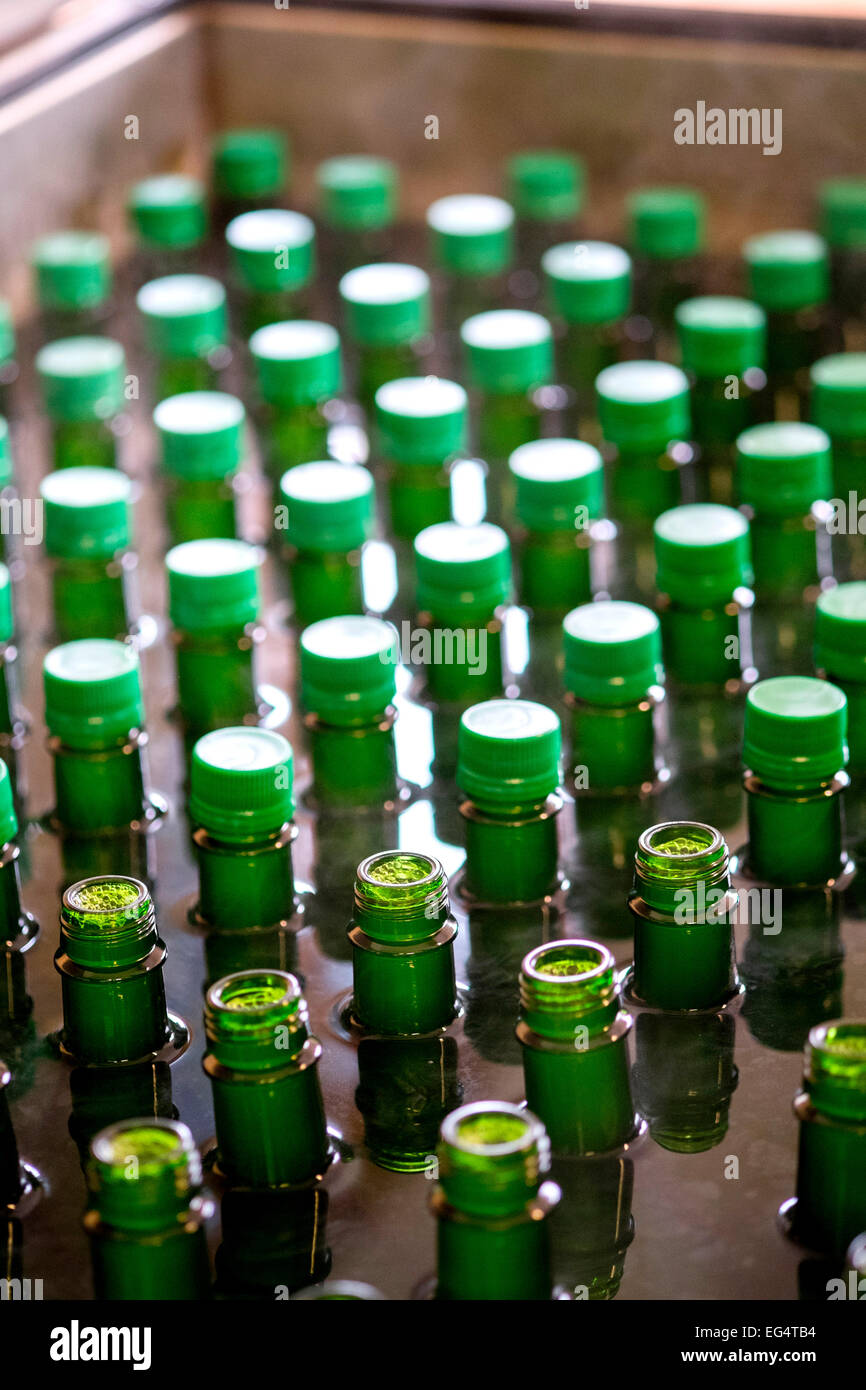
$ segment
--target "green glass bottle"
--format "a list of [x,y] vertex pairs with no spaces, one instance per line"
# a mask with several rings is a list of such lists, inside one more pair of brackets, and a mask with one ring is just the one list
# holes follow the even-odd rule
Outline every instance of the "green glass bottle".
[[267,128],[233,128],[220,133],[213,142],[211,149],[213,188],[219,224],[223,227],[233,218],[246,212],[270,208],[276,204],[286,189],[290,168],[290,152],[287,139],[281,130]]
[[866,582],[856,582],[840,585],[821,594],[816,606],[814,659],[818,674],[838,685],[846,695],[848,710],[849,772],[859,775],[866,771]]
[[109,240],[100,234],[90,231],[64,230],[42,237],[32,246],[31,257],[42,333],[46,340],[60,339],[76,334],[90,332],[108,316],[112,291],[112,272]]
[[470,528],[444,522],[424,529],[415,537],[416,597],[419,629],[412,645],[412,662],[423,668],[427,690],[434,701],[447,704],[472,702],[480,696],[501,693],[503,682],[501,639],[503,620],[502,609],[511,595],[510,545],[505,531],[486,522]]
[[561,721],[551,708],[527,700],[490,700],[469,708],[460,720],[456,781],[461,795],[460,812],[464,822],[466,853],[464,888],[466,896],[480,904],[521,904],[545,901],[559,885],[557,819],[563,804],[560,788]]
[[725,506],[703,503],[674,508],[658,517],[654,525],[657,580],[666,670],[683,686],[713,685],[734,690],[745,680],[755,679],[751,661],[750,613],[753,603],[749,522],[740,512]]
[[527,1106],[542,1120],[554,1152],[581,1155],[602,1153],[627,1143],[637,1128],[629,1081],[628,1036],[634,1021],[619,1005],[613,957],[606,948],[584,940],[563,940],[537,947],[524,958],[520,974],[520,1018],[516,1033],[522,1047]]
[[208,213],[206,189],[199,180],[181,173],[165,173],[142,180],[131,188],[127,203],[127,210],[139,249],[139,258],[151,275],[167,274],[194,268],[194,263],[200,253],[208,231]]
[[540,259],[549,301],[560,326],[558,353],[562,381],[574,394],[571,421],[576,434],[598,443],[598,427],[594,384],[599,373],[628,355],[629,339],[625,328],[631,300],[632,268],[631,259],[621,247],[605,242],[585,241],[552,245]]
[[[11,977],[18,971],[23,976],[23,955],[35,942],[39,934],[39,925],[34,916],[24,910],[21,903],[20,850],[17,843],[19,824],[14,805],[12,780],[6,763],[0,759],[0,961],[3,973],[3,984],[0,988],[0,999],[14,1004],[15,984]],[[7,1013],[0,1005],[0,1017]],[[18,1011],[13,1007],[6,1016]]]
[[159,438],[161,465],[165,480],[169,528],[173,544],[208,538],[234,538],[238,534],[236,476],[243,460],[245,412],[241,401],[232,395],[216,391],[196,390],[168,397],[160,401],[153,413],[153,422]]
[[841,1259],[852,1240],[866,1228],[866,1187],[862,1180],[866,1151],[866,1020],[844,1019],[812,1027],[805,1052],[803,1084],[794,1101],[794,1114],[800,1123],[796,1205],[793,1210],[793,1234],[803,1243]]
[[505,1101],[478,1101],[455,1110],[443,1121],[437,1153],[439,1178],[430,1201],[437,1222],[437,1300],[540,1301],[552,1298],[549,1218],[560,1202],[560,1188],[546,1177],[550,1164],[550,1146],[543,1124],[529,1111]]
[[576,1160],[571,1157],[553,1158],[550,1169],[551,1177],[562,1190],[562,1202],[558,1215],[551,1225],[552,1262],[555,1286],[567,1292],[573,1301],[607,1301],[617,1297],[623,1277],[626,1253],[636,1234],[632,1207],[634,1180],[634,1160],[627,1155],[615,1154]]
[[628,902],[634,921],[634,962],[631,972],[631,990],[638,1001],[652,1008],[670,1011],[712,1010],[727,1002],[739,989],[734,956],[733,923],[739,896],[731,886],[728,848],[721,834],[711,826],[686,820],[655,825],[641,833],[635,857],[635,885]]
[[389,262],[382,262],[357,267],[349,271],[339,281],[339,292],[348,338],[354,346],[356,361],[354,377],[357,397],[367,411],[371,411],[376,391],[388,381],[417,373],[421,368],[430,329],[430,282],[426,272],[413,265]]
[[55,807],[52,819],[61,830],[76,837],[96,836],[112,831],[141,828],[158,813],[145,791],[143,753],[147,746],[138,655],[131,644],[101,639],[85,639],[57,646],[46,655],[43,666],[46,723],[49,734],[48,747],[54,759]]
[[[811,420],[825,430],[832,442],[834,499],[842,500],[842,506],[837,508],[834,532],[852,537],[847,544],[862,557],[863,548],[858,529],[858,504],[866,460],[866,352],[848,352],[824,357],[813,364],[810,375],[812,391]],[[864,577],[853,573],[848,578]],[[856,563],[853,554],[848,563]]]
[[280,503],[274,520],[286,543],[295,623],[300,629],[311,623],[343,614],[362,613],[365,607],[362,562],[363,547],[372,532],[374,520],[374,484],[372,475],[361,465],[316,460],[290,469],[280,479]]
[[635,305],[637,312],[648,319],[653,328],[657,349],[671,346],[674,314],[677,305],[697,293],[702,272],[701,261],[705,238],[706,205],[703,197],[695,190],[684,187],[649,187],[635,191],[628,199],[629,243],[635,258]]
[[831,511],[828,501],[832,487],[830,441],[825,431],[801,422],[759,424],[737,437],[737,495],[749,522],[756,592],[759,600],[782,601],[815,597],[819,584],[830,575],[831,561],[828,522]]
[[729,504],[733,496],[733,468],[736,439],[743,430],[772,417],[772,400],[766,376],[766,314],[760,306],[745,299],[728,296],[710,296],[684,300],[674,312],[682,364],[691,382],[691,412],[694,439],[699,451],[701,495],[716,503]]
[[520,602],[529,608],[533,617],[542,621],[559,618],[572,607],[589,599],[592,593],[591,556],[592,549],[591,524],[602,514],[604,482],[602,457],[593,446],[576,440],[560,438],[539,440],[521,446],[513,452],[507,462],[514,481]]
[[40,494],[44,504],[44,540],[51,567],[55,634],[61,643],[92,637],[122,639],[130,631],[130,582],[137,563],[132,544],[132,486],[128,478],[117,470],[94,467],[72,467],[50,474],[40,482]]
[[293,822],[293,751],[286,738],[272,730],[240,726],[216,729],[196,741],[191,758],[189,812],[199,876],[199,897],[195,918],[211,932],[244,935],[238,946],[240,952],[253,950],[259,938],[265,951],[278,944],[273,933],[286,929],[295,911],[295,903],[291,845],[298,832]]
[[358,866],[354,892],[354,914],[348,930],[353,953],[353,985],[352,1016],[364,1033],[387,1037],[412,1037],[446,1028],[457,1014],[453,945],[458,926],[450,912],[447,876],[440,862],[429,855],[400,850],[380,852],[367,858]]
[[371,1285],[359,1281],[331,1279],[320,1285],[309,1286],[293,1296],[297,1301],[351,1300],[366,1301],[387,1301],[386,1296]]
[[230,1183],[246,1187],[278,1187],[311,1183],[322,1175],[329,1161],[329,1147],[317,1066],[323,1051],[320,1042],[310,1034],[308,1009],[297,978],[285,972],[252,970],[226,976],[207,991],[205,1018],[207,1045],[203,1066],[212,1087],[220,1171]]
[[36,355],[35,364],[41,387],[44,407],[50,423],[54,467],[58,469],[73,466],[117,466],[124,403],[125,354],[121,344],[108,338],[83,336],[57,340],[44,346]]
[[253,653],[265,634],[259,623],[259,551],[242,541],[229,539],[201,539],[175,546],[166,556],[169,593],[169,616],[173,625],[180,715],[188,733],[197,737],[213,728],[256,722],[259,711]]
[[349,615],[322,620],[307,627],[300,636],[300,692],[313,766],[313,797],[318,805],[335,809],[394,805],[398,793],[394,731],[397,715],[394,705],[399,648],[397,632],[391,624],[373,617]]
[[400,540],[412,540],[424,527],[451,520],[450,464],[467,449],[468,409],[466,391],[455,382],[434,376],[397,378],[381,386],[376,393],[375,402],[380,454],[386,470],[390,517],[390,533]]
[[190,1038],[185,1024],[167,1012],[163,972],[167,952],[158,930],[154,903],[145,884],[132,878],[116,875],[80,881],[64,891],[60,915],[60,944],[53,961],[62,981],[63,1027],[59,1040],[64,1056],[87,1066],[130,1066],[179,1055]]
[[188,1126],[168,1119],[141,1118],[121,1121],[101,1131],[93,1140],[87,1172],[89,1208],[84,1217],[84,1228],[90,1238],[96,1298],[114,1300],[198,1301],[210,1297],[210,1278],[205,1225],[213,1211],[213,1203],[202,1195],[201,1159]]
[[306,320],[266,325],[251,336],[249,346],[261,402],[258,415],[265,470],[275,484],[286,470],[298,464],[327,458],[328,425],[327,405],[342,388],[342,367],[340,341],[337,331],[329,324]]
[[19,370],[16,358],[16,341],[14,324],[9,306],[5,300],[0,299],[0,411],[5,416],[10,415],[11,395],[11,388],[18,376]]
[[367,155],[341,155],[324,161],[317,166],[315,176],[319,214],[326,231],[327,255],[324,259],[330,276],[337,279],[354,267],[385,259],[398,206],[399,178],[397,167],[389,160]]
[[12,585],[9,570],[6,565],[0,563],[0,754],[8,762],[14,765],[16,755],[22,744],[27,730],[27,725],[19,706],[18,697],[18,650],[15,640],[15,623],[12,598]]
[[244,338],[268,324],[302,316],[306,293],[314,278],[316,264],[314,224],[306,215],[276,207],[242,214],[228,223],[225,234],[237,286],[241,327]]
[[536,272],[543,251],[572,234],[584,202],[586,173],[583,161],[566,150],[524,150],[507,160],[506,171],[508,198],[516,213],[517,264],[520,269]]
[[460,194],[439,198],[427,208],[426,217],[431,260],[439,268],[445,285],[444,327],[450,334],[469,316],[496,307],[504,297],[506,275],[512,265],[514,253],[514,209],[501,198],[484,195]]
[[747,239],[743,248],[749,295],[767,314],[767,371],[775,418],[782,420],[806,419],[809,384],[809,366],[834,347],[829,308],[830,281],[828,248],[824,239],[811,231],[788,230],[765,233]]
[[818,188],[820,228],[829,246],[833,301],[847,323],[851,323],[856,333],[856,324],[866,306],[866,179],[858,177],[842,177],[825,181]]
[[570,713],[571,754],[569,767],[574,789],[594,794],[648,792],[662,776],[656,753],[657,713],[665,699],[660,626],[657,616],[644,606],[621,601],[609,600],[582,605],[566,615],[562,625],[566,700]]
[[506,309],[480,313],[464,321],[460,328],[467,372],[475,393],[477,450],[487,466],[486,490],[488,519],[498,524],[511,524],[514,504],[512,483],[506,461],[518,446],[540,437],[542,412],[537,390],[553,381],[553,336],[549,320],[534,312]]
[[154,362],[153,396],[158,401],[183,393],[211,391],[217,386],[221,370],[231,358],[227,344],[228,330],[225,289],[216,279],[202,275],[174,275],[152,280],[142,286],[136,297],[145,347]]
[[829,682],[797,675],[759,681],[749,692],[746,702],[743,753],[749,836],[747,862],[750,873],[759,879],[783,885],[820,885],[835,882],[848,864],[842,850],[842,794],[850,781],[845,770],[847,762],[847,702],[843,691]]

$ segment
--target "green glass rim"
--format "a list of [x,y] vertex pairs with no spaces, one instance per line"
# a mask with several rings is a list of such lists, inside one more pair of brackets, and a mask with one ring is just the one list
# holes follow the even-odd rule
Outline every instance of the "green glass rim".
[[[606,947],[586,939],[570,938],[544,943],[530,951],[522,962],[521,973],[544,984],[550,984],[557,980],[567,983],[588,984],[603,977],[606,972],[615,969],[615,961],[612,954]],[[572,972],[540,969],[540,962],[563,963],[567,964],[581,960],[587,962],[587,968],[576,969]]]
[[[541,1124],[532,1113],[511,1102],[494,1100],[474,1102],[458,1108],[444,1118],[441,1128],[441,1141],[460,1152],[494,1158],[520,1154],[538,1143]],[[479,1127],[478,1122],[487,1119],[504,1122],[515,1131],[513,1137],[498,1141],[484,1143],[472,1142],[471,1131]],[[471,1138],[465,1138],[468,1130]]]

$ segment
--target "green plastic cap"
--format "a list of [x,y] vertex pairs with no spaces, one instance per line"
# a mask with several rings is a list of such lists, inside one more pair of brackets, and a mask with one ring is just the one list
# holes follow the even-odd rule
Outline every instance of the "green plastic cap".
[[301,464],[286,471],[280,481],[280,496],[288,511],[285,539],[300,550],[343,553],[358,549],[371,534],[374,516],[374,484],[372,475],[361,465],[341,463],[329,460]]
[[484,522],[474,526],[462,526],[450,521],[425,527],[414,539],[417,609],[429,612],[435,617],[459,610],[468,620],[473,613],[489,616],[494,610],[508,599],[511,593],[511,557],[508,536],[500,527]]
[[409,342],[428,332],[430,325],[430,281],[426,273],[416,266],[398,263],[376,263],[351,270],[339,281],[339,291],[344,308],[348,333],[355,343],[363,347],[395,346]]
[[259,576],[260,554],[255,547],[241,540],[227,539],[200,539],[180,544],[170,550],[166,556],[169,590],[169,613],[172,624],[181,631],[196,632],[224,631],[235,632],[256,621],[259,610]]
[[727,375],[741,375],[751,368],[764,368],[766,354],[766,315],[760,306],[748,300],[731,296],[703,296],[683,301],[674,311],[683,366],[700,378],[718,378]]
[[396,691],[396,667],[400,659],[398,635],[392,624],[374,617],[360,616],[340,616],[316,622],[305,628],[300,639],[301,697],[305,709],[326,723],[346,726],[369,722],[379,718],[393,701]]
[[36,355],[35,366],[41,385],[46,411],[52,419],[65,422],[108,419],[122,410],[124,401],[125,354],[121,344],[108,338],[82,336],[57,340],[44,346]]
[[822,231],[829,244],[835,248],[861,248],[866,246],[866,178],[846,177],[826,181],[819,187],[819,200]]
[[546,706],[526,700],[496,699],[474,705],[461,716],[458,738],[457,786],[472,800],[482,805],[513,806],[544,801],[559,785],[559,763],[561,751],[561,727],[557,714]]
[[266,402],[278,406],[310,405],[332,397],[340,391],[342,384],[342,373],[340,339],[337,330],[328,324],[316,321],[297,320],[269,324],[257,330],[249,340],[249,347],[256,373],[260,394]]
[[513,255],[514,208],[502,199],[485,195],[453,195],[436,200],[427,210],[426,219],[431,237],[433,256],[438,265],[460,276],[484,276],[500,274],[510,266]]
[[137,292],[136,303],[142,318],[147,347],[159,358],[208,357],[215,349],[224,345],[227,339],[226,293],[223,286],[215,279],[202,275],[173,275],[149,281]]
[[663,452],[671,441],[688,439],[691,429],[689,383],[685,375],[679,368],[664,362],[648,360],[615,364],[602,370],[598,375],[595,383],[600,421],[604,438],[615,444],[619,449]]
[[770,786],[785,789],[813,787],[831,779],[847,762],[847,700],[842,690],[827,681],[797,676],[783,676],[760,681],[751,688],[746,699],[743,754],[745,767]]
[[799,422],[779,422],[759,425],[742,432],[737,440],[737,480],[740,500],[762,515],[802,516],[808,513],[814,502],[828,498],[832,492],[831,443],[827,434],[816,426]]
[[315,264],[315,228],[310,218],[298,212],[279,209],[267,209],[244,213],[229,222],[225,234],[234,266],[243,285],[250,291],[294,291],[307,285],[312,280]]
[[9,425],[5,417],[0,416],[0,491],[12,481],[13,473],[13,465]]
[[553,246],[540,259],[549,297],[556,312],[569,323],[610,323],[620,319],[628,312],[631,296],[632,263],[627,253],[615,244],[596,241],[576,241]]
[[180,174],[165,174],[149,178],[136,184],[131,191],[128,207],[131,219],[141,241],[147,244],[180,248],[196,246],[204,240],[207,232],[208,219],[205,187],[199,180]]
[[8,568],[5,564],[0,563],[0,643],[5,643],[12,639],[14,632],[14,621],[11,578]]
[[751,585],[753,578],[748,520],[738,511],[726,506],[699,503],[676,507],[661,514],[654,523],[655,552],[657,568],[657,588],[675,601],[692,608],[729,602],[736,588]]
[[162,463],[167,472],[183,479],[224,479],[233,474],[240,465],[243,453],[244,407],[239,399],[227,393],[201,391],[180,394],[166,398],[153,410],[153,421],[160,439]]
[[588,443],[566,438],[552,438],[528,442],[512,452],[508,461],[509,468],[516,481],[516,514],[528,530],[542,533],[583,529],[585,518],[593,519],[601,515],[604,487],[603,460],[598,450]]
[[70,747],[83,749],[108,747],[126,738],[129,731],[142,728],[144,716],[138,655],[130,643],[99,639],[85,639],[64,644],[48,651],[43,664],[45,703],[45,721],[50,734]]
[[0,759],[0,844],[5,845],[14,840],[18,832],[18,821],[14,806],[13,791],[11,777],[6,762]]
[[631,233],[631,243],[637,253],[653,259],[668,260],[695,255],[702,250],[704,241],[705,205],[703,197],[691,188],[658,188],[640,189],[629,198],[628,205]]
[[810,371],[812,391],[811,411],[812,419],[832,437],[847,438],[866,438],[866,352],[848,352],[825,357],[814,363]]
[[842,584],[821,594],[816,605],[815,647],[814,657],[816,668],[825,671],[833,679],[866,682],[866,582],[861,581]]
[[114,469],[84,466],[61,469],[45,477],[40,484],[40,493],[44,503],[45,547],[48,555],[56,558],[107,559],[131,543],[132,484],[125,475]]
[[496,394],[523,394],[552,380],[554,367],[552,328],[548,319],[531,311],[503,309],[484,312],[471,317],[464,322],[460,330],[470,376],[481,390]]
[[323,220],[332,227],[356,231],[376,230],[389,226],[394,220],[397,202],[398,178],[396,166],[387,160],[363,155],[349,155],[332,158],[320,164],[315,172],[320,212]]
[[109,239],[97,233],[71,230],[54,233],[37,241],[32,249],[31,258],[35,273],[37,299],[43,309],[82,309],[100,306],[108,299],[112,285]]
[[751,298],[767,311],[793,311],[825,303],[829,295],[829,260],[827,244],[822,237],[808,230],[788,230],[768,233],[750,238],[744,243],[743,254],[746,264]]
[[399,378],[386,383],[377,390],[375,397],[376,419],[379,431],[382,453],[389,459],[403,464],[440,465],[453,456],[466,450],[468,437],[468,402],[465,390],[455,382],[434,376]]
[[13,320],[8,303],[0,299],[0,365],[8,362],[14,358],[16,344]]
[[280,195],[287,179],[288,145],[285,136],[276,129],[230,129],[216,138],[213,148],[213,176],[215,192],[220,196],[239,199],[261,198]]
[[551,221],[571,219],[577,216],[582,206],[585,180],[585,168],[583,162],[575,156],[563,151],[550,150],[520,152],[508,161],[507,170],[510,199],[520,217],[530,220]]
[[189,810],[191,820],[217,839],[231,842],[276,834],[293,816],[293,754],[291,744],[278,732],[263,728],[238,726],[218,729],[208,733],[196,742],[191,759]]
[[664,683],[659,619],[651,610],[637,603],[610,600],[584,604],[571,611],[563,621],[563,639],[566,689],[581,701],[608,706],[626,705],[642,700],[650,688]]

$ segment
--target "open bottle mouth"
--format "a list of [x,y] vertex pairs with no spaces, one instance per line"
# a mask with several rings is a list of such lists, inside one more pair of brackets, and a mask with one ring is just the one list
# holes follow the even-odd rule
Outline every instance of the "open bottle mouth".
[[300,988],[295,977],[283,972],[255,971],[245,971],[229,977],[217,983],[208,994],[214,1006],[238,1014],[254,1014],[284,1004],[290,1007],[294,1005],[300,996]]
[[79,881],[68,888],[63,895],[63,907],[77,919],[92,921],[93,926],[120,924],[141,915],[140,911],[151,898],[145,885],[137,879],[121,876],[104,876]]
[[358,924],[373,937],[419,940],[433,936],[447,918],[449,909],[448,882],[444,868],[438,860],[427,854],[399,850],[380,852],[362,861],[357,870],[354,893]]
[[231,974],[214,983],[207,992],[205,1010],[205,1029],[207,1039],[219,1061],[229,1065],[247,1066],[277,1065],[296,1056],[308,1037],[308,1012],[299,981],[290,973],[278,970],[254,969]]
[[529,1117],[516,1106],[505,1102],[479,1102],[462,1108],[447,1117],[442,1126],[442,1137],[445,1142],[463,1152],[496,1158],[520,1153],[536,1141],[536,1128]]
[[554,983],[558,980],[588,985],[613,966],[613,956],[605,948],[589,942],[575,940],[537,947],[523,961],[522,970],[528,977]]
[[183,1137],[172,1122],[148,1121],[125,1121],[111,1126],[97,1135],[93,1142],[93,1155],[100,1163],[115,1168],[125,1169],[131,1180],[140,1173],[142,1166],[154,1172],[168,1165],[174,1166],[186,1157],[187,1151]]
[[396,898],[404,890],[412,890],[432,885],[441,873],[441,867],[435,859],[427,855],[395,851],[387,851],[371,856],[362,862],[358,869],[358,884],[370,885],[386,891],[391,890]]
[[[674,821],[660,824],[649,828],[640,835],[635,858],[635,886],[649,906],[664,911],[671,911],[680,901],[684,889],[719,889],[722,893],[730,886],[729,855],[725,840],[718,830],[704,823],[689,821]],[[689,916],[698,918],[703,914],[700,904],[696,901]]]

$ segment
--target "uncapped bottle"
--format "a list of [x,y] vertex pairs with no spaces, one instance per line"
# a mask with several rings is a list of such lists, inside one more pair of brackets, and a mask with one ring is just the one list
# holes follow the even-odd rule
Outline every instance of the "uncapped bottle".
[[306,294],[315,274],[315,228],[311,219],[299,212],[276,208],[270,208],[241,214],[228,223],[225,235],[237,288],[241,331],[245,337],[265,325],[302,316]]
[[308,320],[268,324],[253,334],[248,343],[260,398],[259,419],[265,468],[270,479],[276,483],[284,471],[299,464],[327,457],[328,423],[325,408],[342,387],[342,366],[339,334],[331,325]]
[[229,362],[226,293],[221,283],[210,276],[188,274],[168,276],[152,280],[142,286],[136,297],[145,346],[154,364],[152,390],[156,401],[183,393],[212,390],[218,385],[221,369]]
[[35,365],[41,386],[44,407],[50,423],[54,467],[58,469],[73,466],[115,466],[118,461],[119,440],[122,433],[125,383],[125,355],[122,345],[109,338],[81,336],[57,340],[46,345],[36,354]]
[[128,478],[117,470],[85,466],[62,469],[45,477],[39,487],[44,506],[45,550],[51,561],[54,630],[61,643],[91,637],[121,639],[130,631],[130,588],[137,561],[132,546],[132,486]]
[[374,484],[372,474],[361,465],[315,460],[290,469],[280,479],[280,505],[275,515],[276,525],[286,543],[295,623],[300,628],[326,618],[365,611],[362,559],[363,546],[371,534],[374,520]]
[[340,279],[339,290],[347,337],[353,346],[356,359],[354,378],[357,396],[367,410],[371,410],[376,391],[388,381],[420,371],[430,329],[430,283],[426,272],[414,265],[390,262],[381,262],[353,268]]
[[232,395],[218,391],[197,390],[170,396],[159,402],[152,415],[159,439],[161,464],[165,485],[169,530],[174,544],[208,538],[234,538],[237,534],[237,475],[243,461],[245,412],[241,401]]
[[814,659],[817,672],[841,688],[845,694],[848,708],[849,772],[860,775],[866,768],[866,582],[854,582],[840,585],[821,594],[816,606]]
[[46,339],[55,339],[90,331],[108,316],[112,291],[112,273],[109,239],[98,233],[90,231],[63,230],[41,237],[32,247],[31,256],[42,331]]

